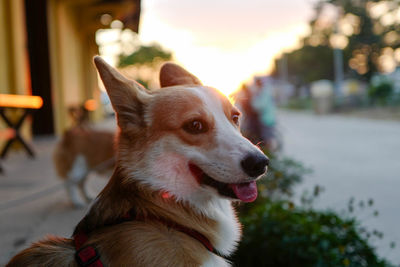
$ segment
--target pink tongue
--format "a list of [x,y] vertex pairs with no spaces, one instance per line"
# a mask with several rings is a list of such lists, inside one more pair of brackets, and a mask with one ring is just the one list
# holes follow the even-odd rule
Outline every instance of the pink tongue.
[[230,185],[237,197],[244,202],[252,202],[256,199],[258,194],[256,182],[254,181],[246,183],[232,184]]

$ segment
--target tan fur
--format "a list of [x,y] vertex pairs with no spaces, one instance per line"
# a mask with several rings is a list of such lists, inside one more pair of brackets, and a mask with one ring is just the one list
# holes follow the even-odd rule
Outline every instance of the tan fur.
[[56,266],[60,267],[65,266],[72,267],[79,266],[73,261],[74,257],[75,249],[73,248],[71,239],[61,238],[52,236],[48,236],[47,238],[39,242],[32,244],[29,248],[24,250],[11,260],[6,266],[10,266],[21,267],[25,266],[34,267],[45,267]]
[[[168,227],[159,220],[167,220],[194,230],[206,236],[214,246],[220,238],[221,224],[206,213],[201,212],[185,201],[178,201],[175,196],[166,194],[161,190],[155,190],[148,184],[137,178],[133,173],[139,170],[146,171],[147,162],[146,153],[152,145],[167,136],[173,136],[189,146],[196,147],[200,150],[206,150],[215,145],[212,113],[207,115],[201,107],[199,98],[183,89],[181,85],[187,83],[196,85],[200,84],[197,78],[176,65],[168,64],[162,69],[161,80],[162,85],[171,87],[154,92],[148,92],[133,81],[129,81],[99,58],[95,58],[95,62],[116,111],[120,131],[117,140],[117,162],[115,171],[108,184],[102,191],[87,214],[76,227],[75,234],[82,231],[90,233],[87,243],[96,246],[101,256],[101,261],[107,266],[201,266],[215,256],[211,253],[197,240],[173,228]],[[14,257],[7,266],[76,266],[74,258],[74,248],[70,239],[48,238],[31,246]],[[210,132],[202,136],[189,135],[182,130],[182,125],[187,120],[200,115],[211,125]],[[116,224],[115,222],[133,208],[142,219]],[[220,99],[225,114],[229,121],[234,108],[215,91],[215,96]],[[231,220],[239,237],[240,227],[234,214]],[[219,258],[218,263],[222,266],[229,266]],[[75,152],[79,146],[70,148]],[[89,149],[82,153],[92,153]],[[228,208],[233,209],[229,202],[223,203],[229,203]]]
[[[67,174],[70,170],[75,159],[79,155],[85,156],[89,168],[94,168],[99,165],[114,157],[114,133],[103,131],[95,130],[85,127],[75,127],[66,131],[57,146],[54,153],[54,162],[57,173],[61,179],[67,179]],[[114,165],[112,163],[109,167]]]

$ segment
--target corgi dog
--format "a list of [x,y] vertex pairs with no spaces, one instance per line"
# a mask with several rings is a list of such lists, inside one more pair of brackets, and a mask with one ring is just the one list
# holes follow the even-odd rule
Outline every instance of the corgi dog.
[[242,232],[232,202],[253,202],[257,196],[256,180],[266,172],[269,160],[258,148],[240,134],[239,125],[240,112],[216,89],[202,85],[198,78],[176,64],[165,63],[160,72],[161,89],[149,91],[134,81],[127,79],[99,57],[95,57],[94,61],[115,110],[119,129],[117,140],[117,160],[114,172],[108,183],[93,203],[89,211],[76,227],[72,238],[48,237],[16,255],[6,266],[187,266],[231,266],[227,258],[234,251]]
[[112,171],[115,163],[114,139],[116,135],[112,132],[103,130],[96,130],[84,125],[79,124],[67,130],[63,135],[56,147],[53,158],[56,171],[59,177],[64,180],[68,196],[74,207],[79,208],[86,206],[91,200],[91,198],[86,190],[85,183],[90,172],[94,171],[98,173],[108,173]]

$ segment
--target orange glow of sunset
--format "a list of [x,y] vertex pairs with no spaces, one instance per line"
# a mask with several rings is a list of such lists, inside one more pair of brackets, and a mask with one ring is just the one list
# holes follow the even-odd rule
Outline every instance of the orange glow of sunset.
[[174,57],[177,62],[199,78],[203,84],[217,88],[227,96],[239,88],[241,84],[250,80],[254,75],[267,74],[272,70],[274,58],[283,52],[293,49],[299,45],[300,36],[305,35],[308,29],[306,24],[297,25],[278,32],[274,32],[251,41],[245,42],[238,47],[231,47],[228,40],[226,45],[222,44],[215,46],[204,44],[199,44],[196,40],[195,33],[172,28],[166,23],[156,18],[149,19],[145,17],[142,23],[141,39],[149,42],[155,40],[174,53]]
[[218,89],[226,95],[228,95],[240,88],[241,84],[247,82],[255,75],[266,75],[272,70],[274,58],[284,51],[283,47],[287,49],[297,46],[297,32],[302,32],[304,29],[293,29],[288,32],[278,33],[268,36],[254,44],[249,44],[249,47],[232,51],[228,49],[220,48],[204,47],[192,46],[187,48],[183,48],[175,52],[176,61],[194,74],[206,85],[214,87]]

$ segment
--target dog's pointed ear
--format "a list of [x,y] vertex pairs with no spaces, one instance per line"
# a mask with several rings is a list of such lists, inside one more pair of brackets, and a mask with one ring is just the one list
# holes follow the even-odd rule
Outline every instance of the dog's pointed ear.
[[113,107],[117,115],[118,124],[121,130],[135,130],[145,125],[144,118],[144,107],[151,97],[150,93],[142,86],[138,83],[125,77],[115,69],[104,61],[100,56],[94,56],[94,62],[109,96]]
[[195,76],[180,66],[169,62],[164,64],[161,68],[160,73],[160,85],[161,87],[165,87],[179,85],[202,85],[201,81]]

